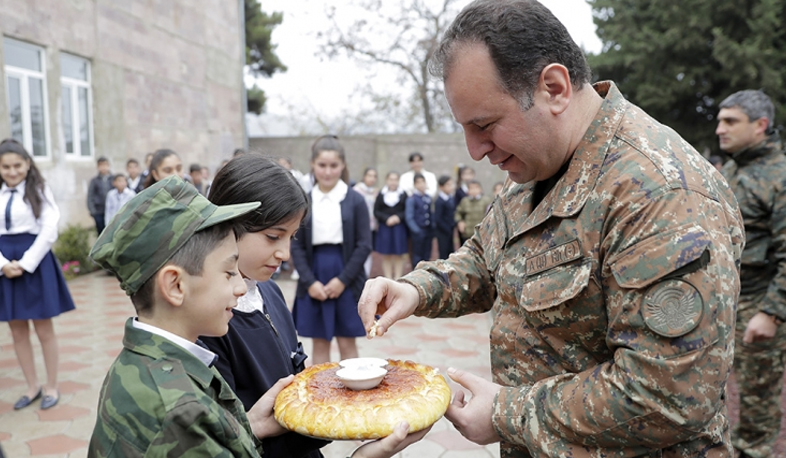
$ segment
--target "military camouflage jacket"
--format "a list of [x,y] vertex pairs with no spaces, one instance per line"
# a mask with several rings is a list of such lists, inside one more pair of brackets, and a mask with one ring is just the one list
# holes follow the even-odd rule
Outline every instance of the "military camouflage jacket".
[[494,310],[494,322],[490,333],[493,380],[503,387],[493,402],[492,423],[502,439],[501,457],[658,457],[731,456],[724,392],[732,361],[735,313],[739,290],[739,258],[744,242],[741,218],[734,196],[722,176],[676,133],[656,122],[637,107],[627,102],[611,82],[594,86],[605,100],[571,159],[567,171],[536,208],[532,208],[533,183],[521,185],[509,181],[472,238],[451,259],[424,264],[402,280],[417,286],[421,299],[415,314],[434,318]]
[[778,316],[786,321],[786,161],[779,136],[776,132],[761,144],[749,149],[736,153],[723,169],[723,173],[732,188],[739,203],[746,231],[746,246],[742,256],[741,281],[741,294],[748,295],[765,293],[763,300],[755,304],[759,309]]
[[101,390],[96,424],[88,450],[88,457],[178,457],[189,456],[212,457],[259,457],[262,453],[260,443],[253,437],[242,405],[217,371],[208,367],[188,351],[161,337],[133,327],[129,318],[125,326],[124,348],[110,368]]

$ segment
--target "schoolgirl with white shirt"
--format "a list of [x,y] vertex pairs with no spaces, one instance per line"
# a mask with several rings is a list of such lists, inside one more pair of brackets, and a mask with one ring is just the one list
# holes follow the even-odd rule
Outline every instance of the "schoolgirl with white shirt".
[[330,343],[335,336],[337,340],[341,359],[357,357],[356,337],[365,335],[365,329],[357,313],[357,303],[367,278],[364,268],[364,263],[371,251],[371,234],[368,210],[364,198],[346,184],[347,173],[344,150],[336,136],[328,135],[319,138],[312,147],[312,157],[311,164],[316,182],[310,193],[311,208],[291,247],[293,261],[300,275],[293,311],[293,316],[299,336],[312,337],[313,345],[312,357],[314,364],[330,361]]
[[[16,410],[26,407],[42,396],[41,409],[47,409],[56,405],[59,399],[57,388],[57,373],[59,354],[52,318],[75,308],[59,264],[50,249],[58,237],[59,212],[53,194],[35,165],[33,159],[20,143],[13,139],[7,139],[0,142],[0,209],[5,209],[0,216],[0,319],[9,323],[17,357],[28,385],[27,392],[13,405]],[[47,383],[40,387],[37,378],[30,339],[29,321],[32,321],[41,346],[47,373]]]

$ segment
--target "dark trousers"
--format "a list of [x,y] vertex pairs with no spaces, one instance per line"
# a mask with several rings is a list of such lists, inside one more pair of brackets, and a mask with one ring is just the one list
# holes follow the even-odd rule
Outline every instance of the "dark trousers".
[[439,259],[447,259],[454,250],[453,232],[452,231],[449,233],[441,231],[437,231],[436,236],[438,244]]
[[434,235],[433,229],[430,228],[426,229],[421,228],[421,232],[417,233],[412,233],[411,237],[412,239],[412,264],[413,270],[419,262],[424,260],[426,261],[430,260],[432,247],[432,242]]
[[98,235],[100,235],[103,230],[104,230],[105,226],[105,221],[104,216],[103,214],[97,215],[99,214],[90,215],[94,218],[95,223]]

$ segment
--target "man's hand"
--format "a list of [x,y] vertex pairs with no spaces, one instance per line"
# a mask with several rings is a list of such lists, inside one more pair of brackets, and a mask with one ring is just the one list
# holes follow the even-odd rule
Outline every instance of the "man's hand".
[[463,233],[466,227],[466,223],[463,221],[459,221],[457,224],[457,229],[459,233]]
[[488,381],[469,373],[451,368],[447,371],[451,379],[463,387],[469,390],[473,397],[467,402],[463,391],[458,391],[448,408],[445,416],[465,438],[477,444],[484,445],[500,441],[501,439],[492,424],[493,401],[501,386]]
[[374,324],[376,315],[381,315],[376,330],[376,336],[382,336],[395,322],[413,314],[419,303],[419,294],[416,288],[409,284],[397,282],[386,278],[378,277],[366,282],[358,304],[358,313],[368,334],[368,332]]
[[328,299],[327,291],[325,291],[325,287],[320,281],[316,281],[310,285],[307,291],[310,297],[319,301],[324,301]]
[[328,298],[332,299],[337,298],[344,292],[345,286],[342,281],[335,277],[334,276],[324,287],[324,291]]
[[774,337],[777,330],[777,325],[773,322],[772,317],[762,312],[758,312],[748,323],[743,338],[743,342],[747,344],[771,339]]
[[402,422],[397,425],[392,434],[382,439],[365,444],[359,448],[352,454],[352,458],[389,458],[413,443],[418,441],[424,437],[431,427],[425,429],[411,434],[407,434],[409,426],[406,422]]
[[292,382],[294,376],[290,375],[277,381],[252,407],[247,413],[247,415],[253,434],[260,439],[277,436],[287,431],[281,426],[274,417],[273,409],[276,398],[280,391]]

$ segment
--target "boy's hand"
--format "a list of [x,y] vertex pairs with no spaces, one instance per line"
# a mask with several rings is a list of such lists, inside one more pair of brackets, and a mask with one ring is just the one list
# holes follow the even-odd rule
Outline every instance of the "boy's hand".
[[336,277],[334,277],[329,281],[327,285],[325,285],[324,290],[328,298],[332,299],[337,298],[342,294],[345,289],[343,282]]
[[277,436],[287,431],[278,423],[273,414],[273,407],[277,396],[281,390],[291,383],[294,378],[292,374],[277,381],[252,407],[247,413],[248,419],[253,433],[257,438],[262,439],[269,437]]
[[325,286],[319,281],[316,281],[310,285],[308,289],[308,293],[310,297],[319,301],[324,301],[328,299],[328,296],[325,290]]

